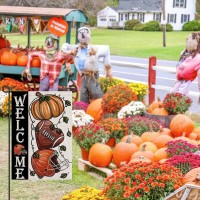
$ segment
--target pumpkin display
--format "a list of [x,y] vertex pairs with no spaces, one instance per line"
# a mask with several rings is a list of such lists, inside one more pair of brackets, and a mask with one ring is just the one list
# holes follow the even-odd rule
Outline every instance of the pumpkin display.
[[185,175],[183,180],[184,184],[190,183],[191,184],[200,185],[200,167],[196,168],[195,168],[191,170],[186,174]]
[[141,150],[136,152],[131,156],[131,160],[135,158],[138,158],[142,156],[145,158],[146,158],[152,161],[152,162],[156,161],[156,158],[153,152],[148,150],[145,150],[146,146],[145,144],[143,145]]
[[147,112],[152,113],[153,110],[157,108],[163,107],[163,104],[159,97],[157,97],[157,100],[153,101],[149,106],[147,110]]
[[22,56],[18,56],[17,59],[17,65],[20,66],[26,66],[28,61],[28,56],[26,55],[20,55]]
[[97,143],[91,146],[93,147],[90,148],[89,155],[89,159],[90,163],[94,165],[94,166],[101,167],[105,167],[109,166],[110,162],[111,164],[112,158],[112,151],[111,147],[110,147],[107,145],[103,143]]
[[123,162],[128,163],[130,161],[132,154],[138,151],[138,148],[136,144],[132,143],[130,143],[130,138],[125,141],[127,142],[120,142],[114,147],[113,154],[113,160],[117,167],[120,167],[121,166]]
[[60,97],[53,95],[43,95],[39,92],[36,92],[36,96],[40,97],[38,98],[32,102],[31,107],[31,113],[34,118],[38,120],[42,120],[43,119],[48,120],[52,118],[53,117],[58,117],[64,110],[64,105],[63,101]]
[[166,149],[168,148],[161,148],[157,150],[154,155],[157,161],[161,161],[161,160],[169,158],[168,157],[168,155]]
[[153,152],[154,154],[156,152],[158,148],[157,148],[155,144],[151,142],[146,142],[142,143],[139,147],[140,150],[142,150],[144,144],[145,146],[146,144],[145,149],[147,152],[148,150]]
[[155,145],[156,145],[158,149],[166,147],[166,144],[174,139],[170,136],[166,135],[161,135],[157,137],[152,141]]
[[144,162],[148,163],[153,162],[151,160],[143,156],[138,156],[140,157],[131,159],[129,163],[128,164],[140,162]]
[[144,142],[142,138],[136,135],[132,134],[124,136],[121,140],[121,142],[126,142],[128,138],[130,138],[130,142],[136,144],[138,146]]
[[95,123],[100,120],[103,112],[102,107],[102,98],[98,98],[100,99],[97,99],[91,102],[87,108],[86,113],[87,114],[88,114],[94,118],[94,121]]
[[188,137],[191,132],[193,131],[194,127],[194,122],[187,116],[183,114],[179,114],[175,116],[171,121],[170,126],[170,130],[171,130],[174,137],[177,137],[182,136],[183,132],[185,132],[185,136]]
[[12,53],[13,52],[4,51],[1,57],[1,64],[5,65],[14,66],[17,64],[17,58],[16,54]]
[[156,115],[162,115],[167,116],[170,114],[164,109],[166,108],[160,107],[156,108],[150,113]]
[[145,142],[151,142],[160,135],[158,132],[155,132],[151,131],[149,132],[144,132],[141,136],[142,140]]

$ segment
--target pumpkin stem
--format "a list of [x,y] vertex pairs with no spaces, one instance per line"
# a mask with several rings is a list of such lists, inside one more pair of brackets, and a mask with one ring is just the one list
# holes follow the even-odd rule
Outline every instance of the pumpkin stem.
[[40,92],[36,92],[36,96],[40,97],[44,97],[43,96]]
[[105,144],[106,143],[105,140],[105,138],[102,138],[102,142],[100,143]]
[[129,143],[130,145],[131,141],[132,136],[130,134],[127,138],[126,143]]
[[164,126],[160,125],[158,133],[159,131],[159,133],[163,132],[163,127]]
[[147,145],[145,143],[142,147],[141,151],[144,152]]
[[185,137],[186,137],[186,132],[183,132],[182,136]]

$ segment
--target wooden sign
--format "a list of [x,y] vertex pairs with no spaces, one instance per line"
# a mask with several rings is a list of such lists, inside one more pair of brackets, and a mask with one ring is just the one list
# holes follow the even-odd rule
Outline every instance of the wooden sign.
[[55,17],[54,17],[50,19],[48,23],[48,28],[51,33],[56,35],[60,37],[61,36],[65,35],[67,33],[68,29],[68,25],[66,21],[61,18]]
[[63,180],[72,179],[72,93],[64,91],[44,92],[12,92],[12,143],[12,179],[17,180],[38,180],[42,179],[53,180]]

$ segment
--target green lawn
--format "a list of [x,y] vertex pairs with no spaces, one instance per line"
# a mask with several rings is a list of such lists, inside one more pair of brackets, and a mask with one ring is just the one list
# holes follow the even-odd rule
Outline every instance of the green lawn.
[[[147,58],[151,56],[155,56],[159,59],[168,60],[178,60],[180,53],[185,47],[185,41],[186,37],[191,33],[189,32],[167,32],[166,37],[166,47],[163,47],[163,32],[148,32],[138,31],[116,30],[107,29],[91,28],[92,36],[91,44],[106,44],[110,46],[111,54],[112,55],[127,56],[134,57]],[[27,35],[15,34],[8,34],[7,37],[11,42],[12,46],[16,46],[19,44],[24,47],[26,46],[27,42]],[[45,37],[46,39],[47,33],[43,34],[35,34],[31,35],[31,46],[40,46],[44,45]],[[75,43],[75,32],[73,29],[72,33],[71,44]],[[65,42],[66,38],[64,35],[61,39],[61,45]]]

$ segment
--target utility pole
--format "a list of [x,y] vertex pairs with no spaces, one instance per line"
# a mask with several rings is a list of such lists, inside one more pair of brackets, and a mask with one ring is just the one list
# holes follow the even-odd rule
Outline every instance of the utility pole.
[[165,19],[166,21],[165,14],[165,0],[162,0],[162,6],[163,20],[163,47],[166,47],[166,24]]

